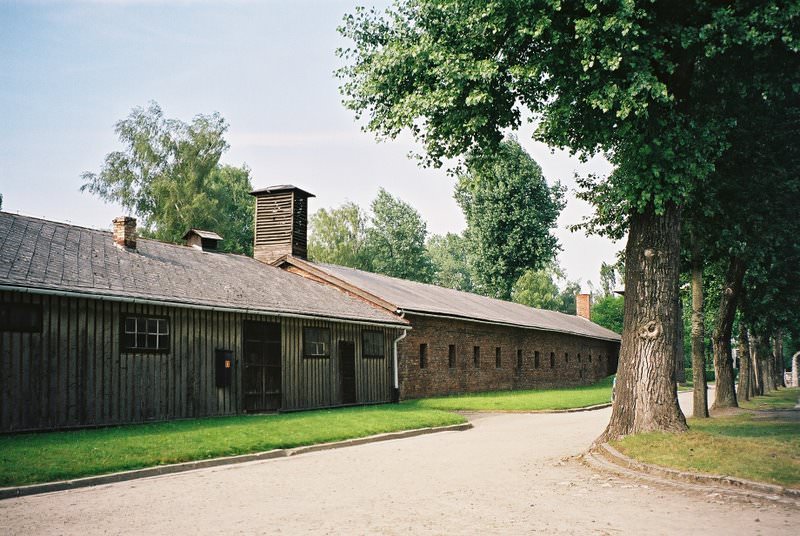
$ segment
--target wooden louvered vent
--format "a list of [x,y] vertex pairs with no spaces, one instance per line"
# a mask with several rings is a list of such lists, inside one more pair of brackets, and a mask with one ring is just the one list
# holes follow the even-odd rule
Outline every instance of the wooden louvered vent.
[[253,192],[256,200],[254,244],[254,257],[262,262],[270,263],[285,255],[290,255],[305,259],[307,255],[307,241],[308,197],[313,197],[313,195],[292,186],[279,186]]

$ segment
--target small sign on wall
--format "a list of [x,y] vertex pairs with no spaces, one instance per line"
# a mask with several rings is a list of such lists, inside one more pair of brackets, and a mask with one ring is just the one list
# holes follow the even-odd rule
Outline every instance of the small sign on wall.
[[232,350],[216,349],[216,386],[219,388],[230,387],[232,380],[232,375],[234,359],[234,355]]

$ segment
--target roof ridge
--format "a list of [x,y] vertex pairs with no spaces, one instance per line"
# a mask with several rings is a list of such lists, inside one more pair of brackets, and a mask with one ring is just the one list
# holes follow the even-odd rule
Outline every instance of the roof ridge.
[[[473,292],[456,289],[439,285],[432,283],[425,283],[408,279],[405,279],[376,272],[328,263],[315,263],[311,261],[306,261],[318,266],[330,266],[364,273],[379,277],[393,280],[401,282],[405,284],[412,284],[427,287],[434,287],[442,290],[464,294],[492,301],[548,313],[554,313],[572,318],[584,318],[576,315],[548,309],[543,309],[512,301],[484,295]],[[592,320],[584,319],[590,322]]]
[[[90,232],[113,236],[113,230],[109,229],[101,229],[48,219],[36,216],[0,210],[0,214],[4,214],[13,217],[37,221],[69,228],[85,230]],[[138,234],[137,241],[145,241],[173,247],[182,248],[192,251],[199,252],[204,252],[191,246],[145,237]],[[229,252],[217,250],[213,254],[222,255],[227,255],[245,258],[260,262],[246,254],[241,253]]]
[[586,318],[573,314],[533,307],[524,304],[483,295],[467,291],[449,288],[434,284],[408,280],[397,277],[329,263],[316,263],[305,261],[331,276],[342,280],[395,305],[404,311],[446,316],[453,315],[466,319],[557,331],[596,338],[619,340],[619,334]]

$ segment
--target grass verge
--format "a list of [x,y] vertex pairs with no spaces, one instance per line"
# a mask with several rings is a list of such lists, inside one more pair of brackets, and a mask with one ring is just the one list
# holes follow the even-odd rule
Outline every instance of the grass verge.
[[748,409],[762,410],[792,409],[797,405],[800,398],[800,388],[788,388],[771,392],[768,395],[755,397],[749,401],[739,401],[740,407]]
[[500,391],[475,393],[442,397],[420,399],[403,402],[405,407],[454,411],[458,410],[471,411],[525,411],[571,409],[586,407],[611,402],[612,375],[594,384],[580,387],[537,390]]
[[690,431],[683,434],[649,433],[633,435],[612,443],[614,447],[631,457],[644,462],[681,470],[731,476],[795,488],[800,488],[800,420],[795,412],[745,413],[732,416],[707,419],[689,419]]
[[287,414],[226,417],[134,425],[99,429],[0,436],[0,486],[11,486],[81,477],[159,465],[323,443],[389,432],[462,423],[464,419],[457,414],[393,405],[302,412]]

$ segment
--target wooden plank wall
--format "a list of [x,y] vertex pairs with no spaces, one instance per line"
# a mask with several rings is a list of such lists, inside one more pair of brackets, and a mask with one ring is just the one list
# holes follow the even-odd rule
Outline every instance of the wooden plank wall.
[[[41,333],[0,332],[0,432],[128,423],[241,413],[242,320],[282,321],[283,409],[298,409],[336,405],[340,403],[337,340],[355,341],[358,401],[363,403],[389,401],[391,397],[391,342],[400,332],[390,329],[385,330],[386,357],[382,359],[361,359],[361,329],[359,325],[198,310],[97,300],[5,292],[0,292],[0,302],[42,303],[43,323]],[[120,352],[120,327],[123,314],[165,316],[170,319],[171,351],[163,354]],[[305,324],[331,328],[332,354],[330,358],[310,359],[302,357],[302,328]],[[234,377],[230,388],[217,388],[215,384],[215,349],[234,350]]]
[[[384,333],[385,358],[381,359],[374,358],[362,359],[362,326],[358,325],[286,318],[283,322],[282,338],[283,356],[283,408],[290,409],[332,406],[341,404],[342,397],[340,387],[338,341],[353,341],[356,347],[356,394],[358,403],[386,402],[391,400],[392,362],[392,341],[400,335],[399,331],[381,327]],[[322,327],[329,328],[331,336],[331,357],[303,358],[302,344],[303,330],[305,326]]]

